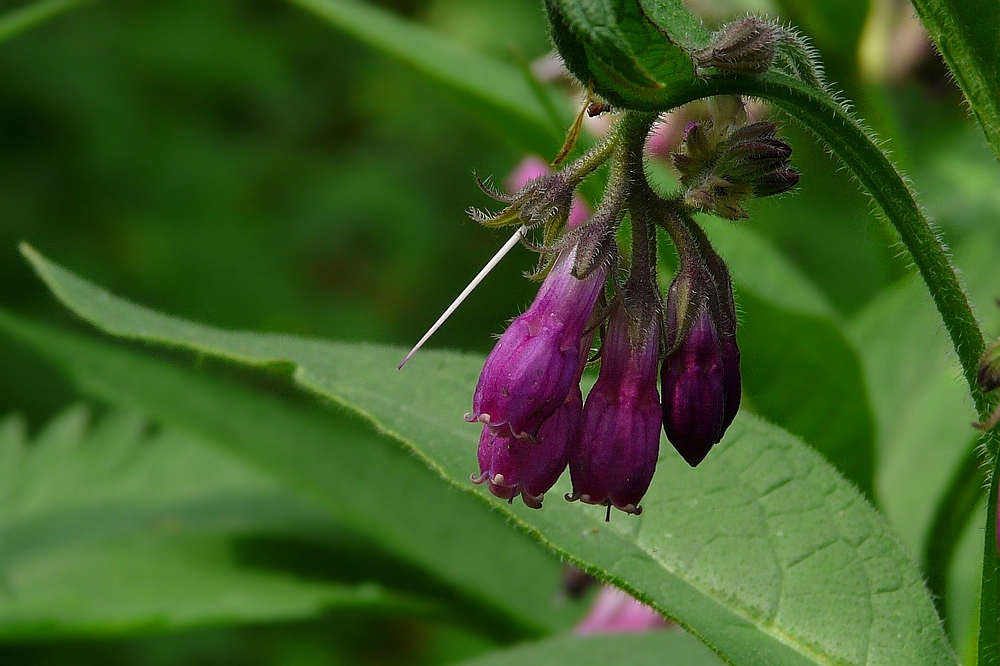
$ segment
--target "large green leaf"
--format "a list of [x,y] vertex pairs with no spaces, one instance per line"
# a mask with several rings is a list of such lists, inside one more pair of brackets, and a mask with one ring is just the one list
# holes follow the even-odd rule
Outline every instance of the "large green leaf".
[[972,111],[983,130],[995,156],[1000,160],[1000,49],[1000,5],[991,0],[914,0],[913,4],[920,18],[966,96]]
[[147,435],[147,421],[127,414],[111,414],[89,428],[89,411],[78,407],[59,415],[30,443],[20,420],[11,416],[0,423],[0,639],[118,632],[127,630],[172,629],[205,623],[267,621],[312,616],[327,608],[364,606],[392,610],[418,606],[369,586],[362,588],[298,579],[287,574],[240,564],[234,557],[232,535],[312,530],[330,525],[324,515],[240,463],[175,431],[162,429]]
[[546,0],[545,4],[554,41],[570,70],[584,83],[593,84],[599,92],[614,103],[627,107],[637,100],[654,98],[661,92],[676,84],[686,83],[694,79],[695,69],[689,50],[706,45],[709,33],[688,11],[679,0],[640,1],[636,0],[594,0],[586,3],[573,0]]
[[576,635],[563,635],[494,652],[467,662],[462,662],[462,666],[509,666],[513,664],[524,666],[605,666],[626,662],[631,666],[712,666],[722,663],[717,656],[689,635],[676,630],[665,630],[632,635],[600,636],[583,637]]
[[[506,136],[511,136],[532,152],[553,156],[560,146],[562,129],[545,92],[530,82],[530,74],[449,39],[414,22],[403,19],[375,6],[354,0],[290,0],[354,36],[414,67],[432,79],[444,85],[472,105],[480,117]],[[414,111],[419,114],[419,102],[414,101]]]
[[386,592],[375,584],[349,585],[305,580],[290,575],[242,566],[230,540],[220,536],[164,536],[126,538],[41,553],[4,571],[5,590],[0,599],[0,639],[51,638],[170,630],[208,624],[285,621],[313,617],[327,610],[373,610],[382,612],[441,616],[443,612],[437,605]]
[[[726,659],[739,664],[869,663],[956,664],[918,571],[879,516],[827,462],[794,437],[746,413],[737,419],[724,440],[700,467],[692,470],[665,444],[641,518],[619,517],[605,525],[602,508],[567,504],[556,499],[568,487],[565,477],[541,512],[494,502],[510,520],[528,527],[542,542],[633,592],[690,630]],[[352,409],[409,446],[445,478],[471,492],[484,493],[466,481],[475,464],[476,429],[462,420],[483,359],[460,354],[426,352],[400,373],[393,370],[403,350],[363,344],[334,344],[279,335],[228,332],[176,319],[121,300],[26,250],[39,273],[68,307],[109,333],[184,347],[253,365],[289,364],[299,384]],[[111,381],[96,364],[78,377],[91,385]]]
[[231,454],[315,504],[336,524],[368,539],[372,545],[402,563],[419,579],[409,584],[426,593],[449,598],[470,625],[501,639],[539,635],[568,625],[579,612],[573,606],[556,603],[562,573],[560,564],[525,536],[510,531],[505,519],[474,497],[455,491],[427,470],[426,465],[351,420],[288,405],[148,359],[44,329],[0,312],[0,329],[26,343],[67,371],[85,393],[117,405],[146,413]]

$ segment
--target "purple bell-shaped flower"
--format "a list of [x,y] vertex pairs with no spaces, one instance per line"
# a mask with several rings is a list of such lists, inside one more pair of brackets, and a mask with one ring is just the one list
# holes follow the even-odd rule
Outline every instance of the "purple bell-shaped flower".
[[565,402],[578,378],[582,337],[604,284],[606,269],[596,270],[581,281],[572,275],[576,246],[562,250],[544,281],[533,303],[525,313],[515,319],[501,337],[486,361],[473,397],[473,410],[466,420],[483,422],[493,434],[531,439],[542,425]]
[[612,312],[604,342],[599,377],[588,397],[583,412],[579,447],[569,460],[574,493],[566,499],[607,506],[609,513],[612,506],[628,513],[639,514],[642,510],[639,504],[653,477],[658,457],[661,423],[660,400],[655,386],[660,349],[659,317],[653,317],[645,327],[636,325],[620,302]]

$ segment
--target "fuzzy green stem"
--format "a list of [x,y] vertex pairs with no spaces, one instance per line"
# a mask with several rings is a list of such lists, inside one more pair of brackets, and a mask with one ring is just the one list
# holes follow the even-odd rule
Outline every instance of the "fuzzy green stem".
[[620,163],[620,167],[627,180],[625,184],[632,220],[632,264],[629,279],[630,288],[642,293],[656,289],[656,234],[650,218],[631,204],[634,200],[633,194],[644,189],[649,189],[643,166],[643,154],[646,140],[657,115],[653,113],[627,112],[619,122],[618,130],[621,138],[620,151],[616,158]]

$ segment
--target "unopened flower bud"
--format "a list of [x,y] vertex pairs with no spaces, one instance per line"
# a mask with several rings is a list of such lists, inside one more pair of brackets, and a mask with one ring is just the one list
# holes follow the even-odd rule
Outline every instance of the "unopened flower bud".
[[730,129],[721,139],[713,127],[703,131],[700,126],[693,127],[687,134],[683,152],[675,153],[674,163],[680,174],[682,183],[687,189],[683,200],[690,209],[713,213],[726,219],[735,220],[748,217],[742,203],[754,196],[769,196],[786,191],[798,183],[798,173],[787,166],[792,152],[791,146],[775,136],[777,128],[774,123],[762,121]]
[[[530,183],[540,178],[548,176],[552,173],[551,167],[541,158],[534,156],[529,156],[521,161],[511,173],[507,180],[507,189],[515,193],[524,188]],[[575,228],[588,219],[591,213],[586,203],[579,194],[573,194],[571,207],[566,224],[568,229]]]
[[628,513],[639,514],[642,510],[639,503],[647,490],[654,473],[658,456],[661,422],[659,399],[656,388],[656,374],[660,348],[658,320],[654,319],[643,330],[634,323],[620,302],[611,315],[604,342],[599,377],[587,398],[582,417],[579,448],[569,459],[574,493],[566,498],[604,506],[617,508]]
[[1000,388],[1000,339],[993,342],[989,345],[981,358],[978,370],[977,379],[980,388],[985,392],[989,392]]
[[757,17],[750,16],[740,20],[728,23],[713,35],[711,45],[692,54],[699,69],[714,68],[737,74],[762,74],[769,69],[774,60],[777,31],[775,25]]
[[514,194],[509,195],[502,193],[480,180],[480,188],[489,196],[508,205],[501,211],[493,215],[474,208],[469,210],[469,216],[475,221],[487,227],[500,227],[512,225],[523,225],[530,228],[542,225],[565,223],[569,216],[574,199],[574,193],[577,183],[561,171],[538,176],[528,182]]
[[564,402],[578,377],[581,339],[604,283],[606,272],[598,269],[582,281],[571,274],[577,248],[571,246],[559,255],[529,309],[514,320],[501,337],[486,361],[473,397],[473,411],[466,420],[483,422],[495,434],[531,439],[539,428]]
[[663,425],[669,441],[691,466],[697,466],[720,440],[737,413],[741,397],[739,355],[735,334],[735,311],[730,317],[731,293],[720,301],[719,286],[714,279],[701,270],[682,270],[670,288],[667,305],[668,351],[661,370]]

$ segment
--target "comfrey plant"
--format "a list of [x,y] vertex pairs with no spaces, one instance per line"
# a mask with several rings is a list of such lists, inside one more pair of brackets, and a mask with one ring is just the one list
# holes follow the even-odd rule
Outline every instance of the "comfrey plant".
[[[535,166],[506,192],[494,192],[502,210],[474,218],[515,232],[481,275],[521,242],[539,253],[537,297],[500,338],[488,360],[439,350],[405,373],[393,373],[396,347],[224,330],[161,314],[113,295],[23,246],[22,251],[60,301],[107,334],[245,365],[252,388],[184,367],[183,354],[153,359],[7,312],[0,313],[0,330],[58,366],[83,394],[123,412],[89,429],[75,407],[32,438],[16,414],[0,421],[0,639],[20,641],[142,628],[297,618],[340,605],[450,623],[499,643],[532,641],[486,659],[507,663],[585,662],[613,652],[624,662],[684,655],[692,664],[1000,665],[1000,466],[1000,342],[988,346],[970,297],[912,188],[871,135],[824,82],[812,52],[790,29],[758,17],[738,20],[711,34],[680,0],[544,0],[550,35],[566,67],[588,93],[587,109],[613,122],[595,145],[557,149],[562,120],[548,88],[527,85],[521,70],[365,3],[305,0],[297,3],[457,88],[492,125],[565,167]],[[747,200],[786,192],[798,179],[789,147],[749,99],[814,133],[870,196],[887,224],[865,218],[864,206],[816,211],[814,195],[827,158],[794,155],[813,191],[783,204],[805,220],[796,238],[838,269],[805,273],[802,248],[780,247],[771,234],[708,219],[739,220],[760,209]],[[912,0],[996,155],[1000,157],[1000,77],[993,0]],[[897,136],[898,146],[964,163],[956,180],[936,185],[927,205],[949,216],[956,257],[982,300],[1000,293],[1000,244],[991,189],[997,164],[968,164],[942,133],[924,144]],[[579,633],[660,626],[659,615],[685,631],[573,642],[563,635],[571,616],[552,604],[562,562],[632,596],[604,593]],[[864,239],[884,260],[896,252],[910,259],[855,302],[859,312],[825,302],[845,295],[840,272],[863,256],[815,231],[822,221],[848,233],[859,226],[835,218],[849,218],[879,232]],[[331,576],[296,577],[299,566],[251,567],[227,554],[282,549],[286,535],[309,562],[321,551]],[[647,178],[650,127],[668,114],[673,122],[655,154],[670,157],[678,186]],[[7,17],[0,40],[60,7],[87,3],[43,2]],[[329,418],[288,395],[291,383],[357,416]],[[804,28],[832,36],[868,3],[844,3],[844,16],[810,26],[803,9]],[[372,554],[363,580],[342,580],[339,555]],[[913,119],[912,97],[886,93],[901,104],[878,104],[887,119]],[[259,374],[278,370],[280,396],[268,396]],[[190,529],[164,534],[157,516],[175,516]],[[561,481],[574,504],[543,499]],[[116,595],[81,604],[98,582]],[[822,200],[838,202],[851,186],[844,178]],[[165,574],[179,580],[168,600],[159,595]],[[966,205],[988,205],[975,220],[961,220]],[[644,515],[603,524],[613,509],[635,514]],[[827,10],[837,2],[775,3]],[[123,573],[155,584],[119,585]],[[468,482],[478,435],[479,467]],[[951,130],[975,143],[971,126]],[[965,560],[980,539],[982,559]],[[957,358],[968,390],[955,381]]]
[[[510,324],[485,362],[466,420],[483,424],[475,483],[486,483],[493,495],[512,501],[519,495],[528,507],[541,508],[543,497],[568,466],[574,489],[566,499],[604,506],[637,515],[656,468],[661,427],[682,458],[696,467],[720,440],[738,412],[741,394],[740,354],[736,336],[737,317],[729,271],[692,215],[704,211],[733,220],[748,217],[743,205],[749,198],[781,194],[798,183],[798,175],[789,165],[791,148],[778,138],[772,122],[748,122],[740,96],[724,96],[711,103],[711,117],[688,125],[682,147],[672,155],[682,189],[664,198],[649,185],[644,168],[644,147],[657,114],[624,112],[601,144],[559,171],[540,170],[510,196],[484,186],[484,190],[507,206],[495,215],[473,210],[472,217],[488,227],[517,226],[516,240],[537,229],[542,241],[529,245],[541,255],[539,292],[530,307]],[[582,181],[606,161],[611,172],[599,207],[586,219],[576,191]],[[680,265],[665,298],[658,288],[658,229],[666,231]],[[584,404],[579,383],[597,337],[600,373]],[[631,245],[624,252],[617,241],[624,223],[630,229]]]

